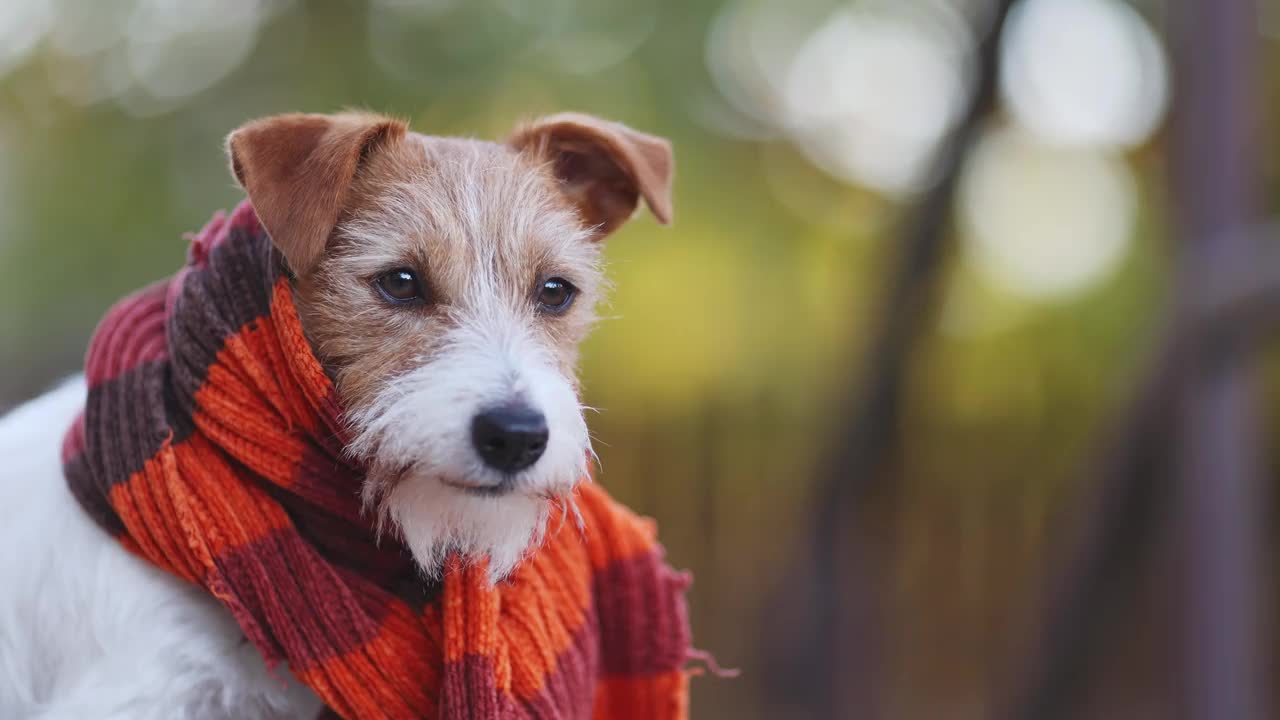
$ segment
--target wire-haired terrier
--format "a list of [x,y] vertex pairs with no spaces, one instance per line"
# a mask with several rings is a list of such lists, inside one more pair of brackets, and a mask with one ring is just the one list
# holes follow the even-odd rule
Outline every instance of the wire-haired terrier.
[[[380,532],[398,537],[425,578],[440,578],[450,557],[484,557],[489,582],[502,582],[541,543],[556,512],[575,513],[571,500],[593,457],[576,372],[578,348],[595,320],[594,308],[604,291],[600,243],[645,204],[663,224],[671,219],[672,157],[667,141],[595,117],[566,113],[523,125],[501,143],[415,134],[397,119],[355,112],[332,115],[282,115],[249,122],[226,141],[233,174],[244,189],[286,282],[303,336],[332,386],[344,425],[342,456],[362,469],[364,481],[352,503]],[[63,476],[63,435],[91,398],[86,423],[93,423],[95,372],[91,359],[88,380],[78,378],[0,419],[0,542],[8,549],[0,559],[0,717],[294,717],[318,704],[306,687],[271,676],[238,624],[211,598],[157,570],[104,538]],[[161,452],[179,440],[171,431],[152,436]],[[157,295],[157,307],[172,307],[174,290]],[[190,414],[197,429],[209,422],[196,407]],[[184,398],[165,395],[165,405],[183,406]]]

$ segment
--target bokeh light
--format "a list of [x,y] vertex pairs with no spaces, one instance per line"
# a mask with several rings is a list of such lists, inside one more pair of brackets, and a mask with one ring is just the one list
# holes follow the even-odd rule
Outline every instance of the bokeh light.
[[811,161],[839,178],[893,192],[904,192],[919,186],[925,178],[933,147],[955,122],[967,91],[965,72],[970,41],[961,24],[938,22],[938,15],[884,10],[848,10],[836,13],[807,39],[791,63],[784,94],[783,122]]
[[1117,0],[1027,0],[1010,19],[1010,28],[1003,45],[1002,93],[1017,121],[1051,142],[1085,146],[1132,147],[1147,139],[1163,118],[1168,100],[1168,72],[1162,50],[1150,27],[1132,7]]
[[57,21],[50,30],[48,39],[52,48],[59,54],[76,58],[86,58],[109,50],[122,40],[130,26],[144,10],[138,4],[137,0],[113,0],[105,3],[95,0],[61,0],[58,4]]
[[735,111],[749,118],[763,128],[776,125],[782,112],[784,87],[790,62],[808,34],[820,24],[824,14],[816,14],[808,4],[797,7],[757,0],[731,0],[722,6],[712,24],[706,41],[706,60],[709,72],[719,93]]
[[964,20],[952,4],[928,2],[862,3],[829,12],[818,21],[781,5],[743,2],[726,7],[709,42],[709,63],[723,93],[738,108],[786,134],[810,161],[836,178],[896,195],[916,189],[927,179],[928,160],[939,139],[954,125],[968,89],[972,41]]
[[1032,299],[1060,298],[1080,292],[1106,279],[1123,259],[1132,237],[1137,211],[1136,183],[1126,163],[1101,151],[1050,146],[1017,127],[996,130],[984,137],[973,153],[962,181],[959,199],[966,255],[988,278],[1010,292]]
[[253,1],[226,2],[221,0],[141,0],[129,21],[127,55],[136,89],[162,106],[166,101],[191,96],[209,87],[227,75],[244,61],[254,46],[261,17],[260,3]]

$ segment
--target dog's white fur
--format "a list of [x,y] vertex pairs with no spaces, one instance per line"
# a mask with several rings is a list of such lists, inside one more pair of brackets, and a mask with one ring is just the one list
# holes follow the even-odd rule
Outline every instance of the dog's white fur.
[[78,378],[0,418],[0,582],[0,718],[54,720],[94,719],[139,720],[273,718],[313,718],[321,707],[318,699],[280,667],[268,672],[256,648],[246,641],[232,617],[205,591],[172,578],[107,538],[71,495],[61,469],[60,449],[63,433],[85,402],[84,380]]

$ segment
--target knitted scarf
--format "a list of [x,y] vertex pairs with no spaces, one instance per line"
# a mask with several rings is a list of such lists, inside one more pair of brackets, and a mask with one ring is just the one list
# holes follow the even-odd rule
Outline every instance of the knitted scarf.
[[200,586],[226,606],[270,665],[282,661],[325,702],[329,712],[344,718],[625,718],[662,719],[686,715],[688,632],[683,592],[689,580],[664,564],[653,524],[632,514],[589,481],[574,492],[584,525],[553,521],[542,545],[497,587],[487,581],[485,563],[451,558],[440,582],[422,581],[406,548],[389,536],[379,543],[359,503],[362,470],[343,453],[345,430],[333,386],[303,336],[284,265],[246,200],[228,218],[220,213],[192,240],[188,265],[171,278],[138,291],[111,308],[94,334],[87,355],[88,402],[64,441],[63,459],[70,488],[87,512],[125,547],[173,575]]

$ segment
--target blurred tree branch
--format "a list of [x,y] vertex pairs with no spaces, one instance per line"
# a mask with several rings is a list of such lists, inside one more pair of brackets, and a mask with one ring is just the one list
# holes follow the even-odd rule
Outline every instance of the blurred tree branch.
[[843,404],[843,431],[835,436],[814,501],[815,533],[805,578],[788,578],[782,587],[777,632],[786,636],[774,641],[780,663],[811,675],[804,679],[783,670],[775,685],[819,717],[874,717],[883,713],[877,700],[887,656],[878,635],[880,583],[871,567],[874,561],[865,543],[848,540],[860,504],[883,488],[884,469],[899,441],[901,397],[914,345],[929,321],[938,290],[940,271],[946,250],[953,200],[966,157],[996,105],[1001,37],[1013,0],[997,0],[975,19],[974,36],[978,38],[973,86],[966,110],[937,153],[929,186],[913,209],[906,216],[891,273],[871,324],[873,334],[862,371]]

